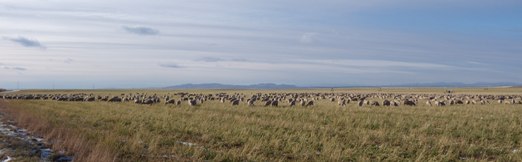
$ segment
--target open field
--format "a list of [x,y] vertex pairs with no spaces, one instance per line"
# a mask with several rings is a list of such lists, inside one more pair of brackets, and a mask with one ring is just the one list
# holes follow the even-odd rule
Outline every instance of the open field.
[[[499,104],[493,99],[490,104],[455,105],[442,107],[426,106],[423,99],[415,106],[400,106],[396,107],[368,106],[359,107],[354,101],[343,108],[336,103],[323,98],[316,101],[314,106],[306,107],[297,106],[291,107],[282,102],[279,107],[249,106],[243,102],[236,106],[214,100],[195,106],[190,106],[185,103],[177,105],[154,104],[150,105],[136,104],[132,102],[114,103],[101,101],[89,102],[78,102],[43,100],[0,100],[3,107],[0,111],[6,113],[21,126],[43,136],[54,144],[55,150],[66,150],[74,154],[76,161],[199,161],[203,160],[222,161],[401,161],[522,161],[522,104]],[[142,93],[164,95],[185,92],[198,94],[233,93],[243,94],[247,96],[258,93],[332,93],[331,89],[303,89],[299,90],[195,90],[170,91],[162,90],[66,90],[54,91],[44,90],[20,91],[12,94],[75,94],[80,93],[107,96],[134,93]],[[417,88],[361,88],[357,89],[334,89],[333,93],[349,93],[360,94],[369,93],[424,94],[444,95],[445,89]],[[522,95],[522,88],[464,88],[454,89],[454,95]]]
[[[90,93],[103,95],[125,93],[151,93],[162,94],[183,92],[200,93],[210,93],[210,94],[219,92],[232,93],[238,92],[246,94],[261,93],[332,93],[332,88],[317,88],[315,89],[291,89],[287,90],[283,89],[267,90],[236,90],[232,89],[216,90],[196,89],[192,90],[164,90],[160,89],[156,90],[141,89],[129,90],[112,89],[102,90],[86,90],[82,89],[74,90],[28,90],[16,92],[15,94],[42,94],[57,93],[62,94],[85,93]],[[498,94],[507,95],[511,94],[522,95],[522,87],[500,88],[429,88],[418,88],[398,87],[396,88],[334,88],[333,93],[388,93],[411,94],[443,94],[447,90],[453,90],[455,94]]]

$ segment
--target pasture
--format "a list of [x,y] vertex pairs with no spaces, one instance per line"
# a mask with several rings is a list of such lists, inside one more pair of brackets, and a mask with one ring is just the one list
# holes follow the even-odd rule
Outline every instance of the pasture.
[[[96,96],[122,96],[136,93],[161,96],[171,96],[177,100],[182,100],[176,93],[185,92],[198,95],[225,93],[249,97],[256,94],[301,93],[328,94],[325,98],[318,97],[309,99],[315,102],[313,106],[291,106],[284,100],[277,106],[266,106],[260,101],[251,107],[243,99],[236,107],[230,104],[231,100],[207,100],[203,103],[191,106],[184,101],[179,105],[162,103],[152,104],[136,104],[131,101],[125,102],[110,102],[104,101],[82,102],[47,100],[0,100],[1,110],[21,126],[48,139],[56,150],[64,150],[74,155],[76,161],[201,161],[205,160],[218,161],[460,161],[522,161],[522,104],[497,103],[499,96],[509,96],[518,102],[522,93],[522,88],[467,88],[453,89],[454,93],[447,94],[445,89],[425,88],[357,88],[353,89],[250,90],[179,90],[175,91],[159,90],[35,90],[20,91],[9,95],[66,94],[84,94]],[[381,102],[392,95],[399,101],[410,95],[416,99],[416,106],[359,106],[355,101],[343,106],[338,105],[341,94],[351,94],[362,99]],[[488,104],[459,104],[444,106],[429,106],[424,103],[429,99],[425,96],[438,96],[434,100],[461,97],[471,99],[479,95],[490,96]]]

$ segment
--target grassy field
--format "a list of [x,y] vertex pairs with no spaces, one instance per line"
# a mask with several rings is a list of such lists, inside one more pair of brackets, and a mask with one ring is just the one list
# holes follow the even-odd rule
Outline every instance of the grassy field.
[[247,94],[258,93],[272,93],[270,92],[279,93],[303,93],[305,92],[312,93],[384,93],[413,94],[443,94],[446,90],[450,90],[454,91],[454,94],[493,94],[491,95],[500,94],[504,95],[515,94],[522,95],[522,87],[508,88],[403,88],[397,87],[399,88],[336,88],[332,89],[324,88],[311,89],[271,90],[207,90],[203,89],[187,90],[143,90],[139,89],[131,90],[114,90],[112,89],[104,90],[32,90],[19,91],[17,94],[45,94],[54,93],[65,94],[72,93],[70,94],[79,93],[110,95],[108,94],[117,95],[123,93],[138,93],[161,94],[184,92],[210,94],[218,92],[235,93],[235,92]]
[[[77,161],[195,161],[207,160],[216,161],[461,161],[522,161],[522,106],[497,104],[489,105],[465,105],[446,107],[371,107],[359,108],[353,102],[344,108],[337,106],[336,102],[322,101],[312,108],[295,107],[291,108],[231,106],[213,100],[197,107],[182,106],[167,106],[160,104],[149,106],[130,103],[34,101],[0,101],[0,103],[8,106],[0,111],[7,113],[22,126],[40,134],[53,141],[54,147],[73,152]],[[343,91],[358,93],[368,92],[421,93],[443,93],[444,89],[335,89],[336,92]],[[521,88],[508,88],[504,89],[455,89],[456,93],[476,94],[522,94]],[[132,92],[128,90],[82,91],[73,90],[69,91],[23,91],[17,93],[77,93],[116,94]],[[329,89],[294,90],[291,92],[331,92],[330,88]],[[157,94],[174,93],[179,91],[138,91]],[[197,90],[198,93],[216,93],[217,91]],[[238,91],[247,94],[255,91]]]

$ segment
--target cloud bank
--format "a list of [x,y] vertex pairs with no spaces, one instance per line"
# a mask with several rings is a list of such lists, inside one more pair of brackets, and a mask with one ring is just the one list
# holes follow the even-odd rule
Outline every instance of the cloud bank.
[[8,37],[4,37],[5,40],[9,40],[10,41],[18,44],[25,47],[31,47],[42,48],[46,48],[45,46],[41,44],[38,40],[30,39],[25,37],[21,37],[21,36],[19,37],[13,37],[15,38]]

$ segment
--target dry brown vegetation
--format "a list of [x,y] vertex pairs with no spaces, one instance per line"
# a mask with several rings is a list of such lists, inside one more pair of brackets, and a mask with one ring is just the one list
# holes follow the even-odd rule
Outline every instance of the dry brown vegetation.
[[[498,104],[486,105],[463,105],[447,107],[429,107],[425,106],[407,107],[369,107],[359,108],[353,102],[343,109],[334,103],[324,101],[311,108],[303,108],[249,107],[245,105],[234,107],[214,101],[210,101],[198,107],[180,106],[150,105],[138,105],[131,103],[33,101],[1,101],[8,106],[0,110],[8,113],[22,126],[40,134],[51,140],[56,148],[62,148],[74,153],[76,161],[190,161],[194,160],[231,161],[426,161],[456,161],[460,160],[479,161],[521,161],[522,119],[522,106]],[[354,89],[351,91],[381,91],[402,93],[411,91],[417,93],[443,93],[437,89]],[[497,91],[489,89],[468,89],[467,93],[501,93],[520,94],[520,89],[502,89]],[[96,91],[94,93],[120,93],[123,91]],[[22,93],[49,93],[49,91],[34,92],[19,92]],[[330,91],[328,90],[295,90],[299,91]],[[199,91],[204,94],[217,91]],[[241,91],[246,94],[253,91]]]

